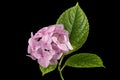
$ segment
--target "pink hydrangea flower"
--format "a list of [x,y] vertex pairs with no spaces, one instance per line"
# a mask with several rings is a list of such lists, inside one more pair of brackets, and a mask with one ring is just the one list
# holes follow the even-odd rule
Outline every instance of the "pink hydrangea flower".
[[59,60],[63,54],[68,52],[68,51],[73,49],[69,41],[68,33],[69,32],[65,30],[63,25],[61,24],[55,24],[57,25],[53,25],[46,27],[45,27],[41,29],[34,35],[32,34],[34,33],[31,33],[31,37],[28,41],[29,45],[28,46],[28,51],[29,55],[28,56],[32,58],[34,60],[36,60],[37,58],[38,63],[45,68],[49,66],[49,65],[53,65],[57,63],[57,60]]

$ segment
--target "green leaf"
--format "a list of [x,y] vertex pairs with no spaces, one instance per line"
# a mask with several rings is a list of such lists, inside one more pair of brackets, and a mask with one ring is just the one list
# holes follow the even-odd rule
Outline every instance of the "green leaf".
[[44,67],[40,66],[40,69],[42,73],[42,77],[43,76],[48,73],[56,69],[57,65],[50,65],[46,68],[42,68]]
[[78,53],[80,54],[76,54],[67,59],[66,63],[64,64],[71,67],[80,68],[86,68],[99,67],[104,67],[103,63],[99,56],[95,55],[96,54],[86,53]]
[[65,29],[69,32],[69,37],[71,45],[72,43],[73,49],[73,50],[68,53],[71,53],[77,50],[82,47],[82,46],[85,42],[87,39],[89,32],[89,26],[87,18],[85,14],[78,4],[78,2],[76,5],[68,9],[64,12],[63,12],[59,18],[58,19],[56,23],[59,24],[63,24]]

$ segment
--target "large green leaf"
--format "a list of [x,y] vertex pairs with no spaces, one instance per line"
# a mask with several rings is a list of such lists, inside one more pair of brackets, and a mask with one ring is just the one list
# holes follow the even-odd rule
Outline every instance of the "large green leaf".
[[65,29],[69,32],[69,36],[70,42],[72,45],[74,49],[73,50],[68,53],[70,53],[77,50],[78,49],[82,47],[82,46],[85,42],[88,36],[89,30],[89,26],[87,18],[85,14],[78,4],[78,2],[76,5],[68,9],[64,12],[62,14],[58,19],[57,22],[57,24],[63,24]]
[[98,67],[104,67],[103,64],[103,63],[99,56],[95,55],[96,54],[86,53],[78,53],[80,54],[76,54],[67,59],[67,62],[66,60],[65,65],[72,67],[81,68],[85,68]]
[[42,77],[43,76],[48,73],[56,69],[57,65],[50,65],[46,68],[42,68],[44,67],[40,66],[40,69],[42,73]]

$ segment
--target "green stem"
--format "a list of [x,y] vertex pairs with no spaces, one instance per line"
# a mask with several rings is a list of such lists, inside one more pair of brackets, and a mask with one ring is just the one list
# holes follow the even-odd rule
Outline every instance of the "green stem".
[[61,71],[64,69],[65,65],[66,64],[64,64],[61,69]]
[[64,56],[62,56],[59,63],[59,65],[60,67],[63,60]]
[[62,75],[62,71],[59,71],[61,79],[64,80],[63,76]]
[[61,59],[60,60],[60,61],[58,65],[58,69],[61,79],[64,80],[63,76],[62,75],[61,64],[64,57],[63,55]]

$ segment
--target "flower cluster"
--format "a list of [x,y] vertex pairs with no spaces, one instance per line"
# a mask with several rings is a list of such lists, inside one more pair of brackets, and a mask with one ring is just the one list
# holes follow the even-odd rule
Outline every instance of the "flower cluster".
[[68,51],[73,49],[69,41],[68,31],[65,30],[63,25],[61,24],[54,24],[56,25],[51,25],[47,27],[45,27],[41,29],[40,29],[34,36],[32,32],[31,34],[31,38],[29,38],[28,43],[29,44],[28,47],[28,51],[29,55],[28,56],[32,58],[34,60],[36,60],[37,58],[38,63],[45,68],[49,66],[50,65],[52,65],[57,64],[57,60],[59,60],[63,54],[67,53]]

